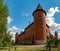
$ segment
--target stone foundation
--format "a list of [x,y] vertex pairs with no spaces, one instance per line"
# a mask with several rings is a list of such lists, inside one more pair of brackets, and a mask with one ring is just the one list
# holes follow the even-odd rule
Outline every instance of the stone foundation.
[[46,44],[46,40],[35,40],[35,44],[38,44],[36,45],[41,44]]

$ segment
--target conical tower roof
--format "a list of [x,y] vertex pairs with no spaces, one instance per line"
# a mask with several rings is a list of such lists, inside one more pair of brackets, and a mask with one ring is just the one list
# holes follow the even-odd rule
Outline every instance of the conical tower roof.
[[36,10],[39,9],[43,9],[41,5],[39,3],[36,9]]
[[55,34],[57,34],[57,31],[55,31]]
[[45,12],[40,4],[39,3],[36,9],[33,13],[33,16],[35,12],[38,11],[43,11],[45,14],[46,16],[46,12]]

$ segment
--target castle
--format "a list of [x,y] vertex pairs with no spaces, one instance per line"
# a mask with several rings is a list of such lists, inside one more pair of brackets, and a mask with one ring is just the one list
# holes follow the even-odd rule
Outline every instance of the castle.
[[20,44],[30,44],[28,43],[33,44],[35,44],[33,43],[38,44],[42,44],[46,43],[47,37],[51,36],[50,35],[50,32],[49,27],[46,23],[46,13],[43,9],[39,3],[36,9],[33,13],[32,16],[33,14],[34,20],[29,26],[25,28],[25,31],[20,34],[16,33],[15,39],[15,43]]

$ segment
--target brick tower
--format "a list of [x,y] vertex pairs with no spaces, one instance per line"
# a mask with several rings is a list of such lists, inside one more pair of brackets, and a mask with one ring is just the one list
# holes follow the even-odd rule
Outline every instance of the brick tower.
[[46,39],[46,20],[45,22],[46,13],[42,8],[40,4],[39,3],[36,9],[33,13],[34,19],[34,24],[35,30],[35,34],[34,37],[35,35],[35,40],[36,44],[44,43]]
[[55,33],[55,38],[58,39],[58,34],[56,30]]

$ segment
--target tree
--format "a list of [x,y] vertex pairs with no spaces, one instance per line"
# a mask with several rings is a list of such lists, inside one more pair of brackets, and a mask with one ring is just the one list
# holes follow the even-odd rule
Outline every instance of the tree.
[[54,38],[54,41],[55,47],[58,47],[58,42],[59,42],[57,38]]
[[9,36],[10,36],[7,32],[7,18],[9,14],[8,13],[8,8],[7,4],[5,4],[4,5],[3,0],[0,0],[0,46],[3,46],[4,42],[5,44],[9,43],[7,41],[8,38],[9,41]]
[[47,37],[47,42],[46,49],[47,51],[51,51],[51,43],[50,39],[51,41],[50,37]]

